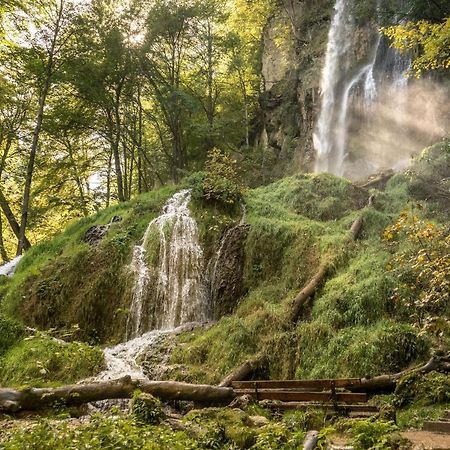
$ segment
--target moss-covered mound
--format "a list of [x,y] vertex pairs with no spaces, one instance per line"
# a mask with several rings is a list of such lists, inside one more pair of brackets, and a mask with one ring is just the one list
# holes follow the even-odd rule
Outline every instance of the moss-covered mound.
[[[398,252],[414,251],[412,242],[387,243],[383,233],[410,204],[415,206],[419,218],[440,227],[448,218],[443,201],[442,169],[435,169],[449,156],[449,144],[444,142],[426,151],[410,172],[393,176],[383,191],[368,191],[353,185],[347,180],[328,175],[297,175],[247,192],[245,196],[247,231],[244,245],[239,298],[234,299],[232,314],[222,317],[213,327],[183,334],[176,338],[166,377],[197,382],[217,382],[223,375],[256,353],[264,353],[269,361],[266,371],[255,375],[274,378],[348,376],[364,376],[400,370],[427,357],[438,335],[448,335],[448,329],[434,334],[412,320],[405,309],[400,310],[394,300],[399,281],[391,266]],[[131,202],[115,206],[74,224],[61,235],[30,250],[23,259],[14,278],[0,287],[2,313],[39,328],[69,329],[75,325],[80,326],[75,338],[91,342],[117,342],[124,338],[133,277],[129,269],[133,247],[142,237],[149,221],[157,216],[165,202],[179,187],[170,187],[146,194]],[[241,213],[238,207],[228,208],[195,197],[190,206],[198,223],[205,256],[205,274],[210,259],[216,255],[225,232],[236,224]],[[288,320],[291,301],[326,259],[334,263],[326,281],[302,313],[301,319],[294,327]],[[95,245],[83,241],[87,230],[96,225],[109,223],[115,215],[122,220],[113,222],[105,236]],[[361,214],[364,218],[363,230],[357,242],[349,242],[346,237],[353,221]],[[418,186],[425,177],[429,177],[428,185],[435,183],[437,187],[425,197]],[[150,240],[148,254],[151,264],[158,254],[158,239]],[[11,325],[5,325],[5,336],[0,339],[0,346],[10,346]],[[375,194],[374,206],[366,207],[370,194]]]

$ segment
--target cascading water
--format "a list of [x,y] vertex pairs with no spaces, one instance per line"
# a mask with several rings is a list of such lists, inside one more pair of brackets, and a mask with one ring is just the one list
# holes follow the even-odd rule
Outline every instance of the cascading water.
[[[341,81],[341,72],[348,70],[349,61],[348,54],[350,48],[353,26],[352,16],[347,12],[347,0],[336,0],[335,11],[328,36],[328,41],[324,68],[321,83],[322,104],[316,131],[314,135],[314,145],[317,151],[316,160],[316,172],[330,172],[335,173],[339,171],[344,156],[343,149],[338,147],[338,140],[342,141],[343,133],[340,124],[335,124],[338,108],[340,104],[338,86]],[[339,123],[346,114],[340,107]]]
[[[199,243],[199,234],[196,222],[192,217],[188,207],[191,197],[190,190],[183,190],[174,195],[163,208],[163,213],[150,223],[144,235],[142,244],[135,247],[133,255],[132,267],[136,276],[127,328],[127,336],[133,338],[152,328],[161,329],[172,329],[182,324],[190,322],[202,322],[208,319],[209,307],[202,274],[203,264],[203,253]],[[147,249],[150,237],[155,230],[159,236],[159,260],[156,276],[152,276],[147,260]],[[153,317],[149,317],[144,308],[150,285],[156,294],[153,299]]]
[[[369,26],[365,29],[369,36],[369,43],[364,50],[356,49],[359,30],[353,15],[356,0],[336,0],[333,17],[328,37],[327,49],[321,83],[321,92],[322,100],[320,113],[313,138],[316,151],[315,172],[327,172],[342,176],[346,173],[346,163],[350,124],[355,125],[355,118],[351,116],[358,99],[362,108],[357,113],[356,126],[360,134],[364,134],[363,126],[372,119],[377,101],[384,101],[378,96],[381,85],[384,90],[388,84],[393,89],[400,90],[407,86],[406,72],[410,63],[408,57],[393,49],[386,49],[386,43],[379,32]],[[379,11],[382,0],[377,3],[377,11]],[[361,53],[365,53],[366,57],[361,57]],[[357,142],[359,148],[362,142]]]
[[[138,378],[145,377],[138,361],[148,348],[156,344],[170,334],[176,333],[183,328],[183,324],[206,322],[210,316],[210,307],[203,275],[203,254],[199,241],[198,227],[188,208],[191,197],[190,190],[183,190],[171,197],[163,208],[162,214],[150,222],[140,245],[135,246],[131,267],[135,277],[130,310],[127,325],[127,341],[116,346],[104,350],[105,361],[108,368],[95,379],[109,379],[127,375]],[[147,261],[149,247],[159,244],[158,267],[151,267]]]
[[6,276],[10,277],[14,275],[17,266],[22,258],[22,254],[13,259],[7,263],[1,266],[0,267],[0,276]]

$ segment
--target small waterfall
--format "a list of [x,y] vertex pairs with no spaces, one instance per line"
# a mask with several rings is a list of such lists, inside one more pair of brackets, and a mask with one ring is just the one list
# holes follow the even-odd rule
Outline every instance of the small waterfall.
[[[198,228],[196,222],[192,217],[188,207],[191,197],[190,190],[183,190],[174,195],[166,204],[161,215],[150,222],[140,245],[136,246],[133,253],[132,267],[136,277],[127,327],[127,337],[135,338],[152,328],[168,330],[189,322],[203,322],[207,320],[209,315],[209,303],[207,297],[202,273],[204,264],[203,257],[203,252],[200,246]],[[151,235],[155,230],[159,235],[159,259],[156,275],[152,274],[147,262],[147,250]],[[150,286],[155,293],[153,300],[153,317],[148,318],[148,311],[144,311]]]
[[7,263],[1,266],[0,267],[0,276],[5,276],[12,277],[14,274],[19,263],[23,256],[21,255],[16,257]]
[[[127,324],[127,341],[104,350],[106,370],[96,377],[95,380],[115,379],[128,374],[134,378],[145,378],[139,359],[145,357],[146,351],[153,346],[157,345],[170,335],[182,332],[195,326],[199,326],[210,318],[210,305],[203,274],[204,268],[203,252],[200,246],[198,227],[188,208],[191,197],[191,190],[182,190],[171,197],[164,206],[161,215],[150,222],[146,230],[141,243],[134,248],[131,269],[135,276],[131,304]],[[148,263],[148,250],[159,243],[158,265],[154,267]]]

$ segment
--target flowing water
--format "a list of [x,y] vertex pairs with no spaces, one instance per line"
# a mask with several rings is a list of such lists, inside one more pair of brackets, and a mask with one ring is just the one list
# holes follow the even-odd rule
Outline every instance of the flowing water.
[[1,266],[0,267],[0,276],[5,276],[12,277],[14,274],[17,267],[17,266],[22,258],[22,255],[20,255],[15,258],[7,263]]
[[[407,86],[408,82],[405,75],[410,64],[409,57],[402,55],[394,49],[385,50],[385,43],[379,32],[374,32],[367,50],[367,57],[356,61],[355,50],[358,28],[353,13],[356,0],[336,0],[333,16],[329,32],[325,61],[321,82],[321,108],[315,132],[313,137],[316,154],[315,172],[328,172],[340,176],[345,175],[349,126],[351,121],[349,117],[351,108],[359,96],[363,107],[359,114],[365,116],[365,120],[360,120],[360,124],[368,123],[371,119],[374,111],[373,106],[378,101],[380,88],[389,85],[392,90],[400,91]],[[381,7],[379,0],[377,8]]]
[[[209,306],[203,279],[203,252],[199,243],[199,237],[198,228],[195,220],[191,215],[188,207],[191,197],[190,190],[183,190],[171,197],[164,207],[161,215],[150,222],[144,235],[142,243],[134,248],[132,266],[135,277],[131,306],[127,327],[127,338],[135,338],[152,328],[159,329],[172,329],[182,324],[190,322],[202,322],[208,320]],[[156,245],[150,240],[156,234],[159,241],[159,249],[158,266],[152,270],[149,266],[147,260],[148,245]],[[149,318],[149,312],[145,310],[149,294],[153,295],[151,309],[153,313]]]
[[[210,307],[203,274],[203,252],[199,243],[199,234],[196,220],[191,216],[188,205],[191,199],[190,190],[182,190],[170,198],[163,208],[161,215],[149,223],[141,243],[134,248],[131,267],[135,278],[127,327],[127,341],[116,346],[104,349],[106,368],[95,380],[114,379],[128,374],[135,378],[145,378],[140,362],[149,348],[162,342],[168,335],[176,333],[183,329],[183,325],[194,323],[204,323],[210,316]],[[153,268],[148,262],[149,247],[159,245],[158,265]]]

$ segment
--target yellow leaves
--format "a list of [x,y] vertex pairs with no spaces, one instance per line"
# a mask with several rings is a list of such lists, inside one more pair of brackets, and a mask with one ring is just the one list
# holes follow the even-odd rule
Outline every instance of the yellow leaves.
[[391,46],[401,51],[410,51],[414,50],[417,54],[412,63],[412,67],[416,77],[420,77],[424,71],[450,68],[450,18],[446,18],[442,23],[432,23],[425,21],[411,22],[401,25],[382,28],[381,32],[387,36],[391,41]]

